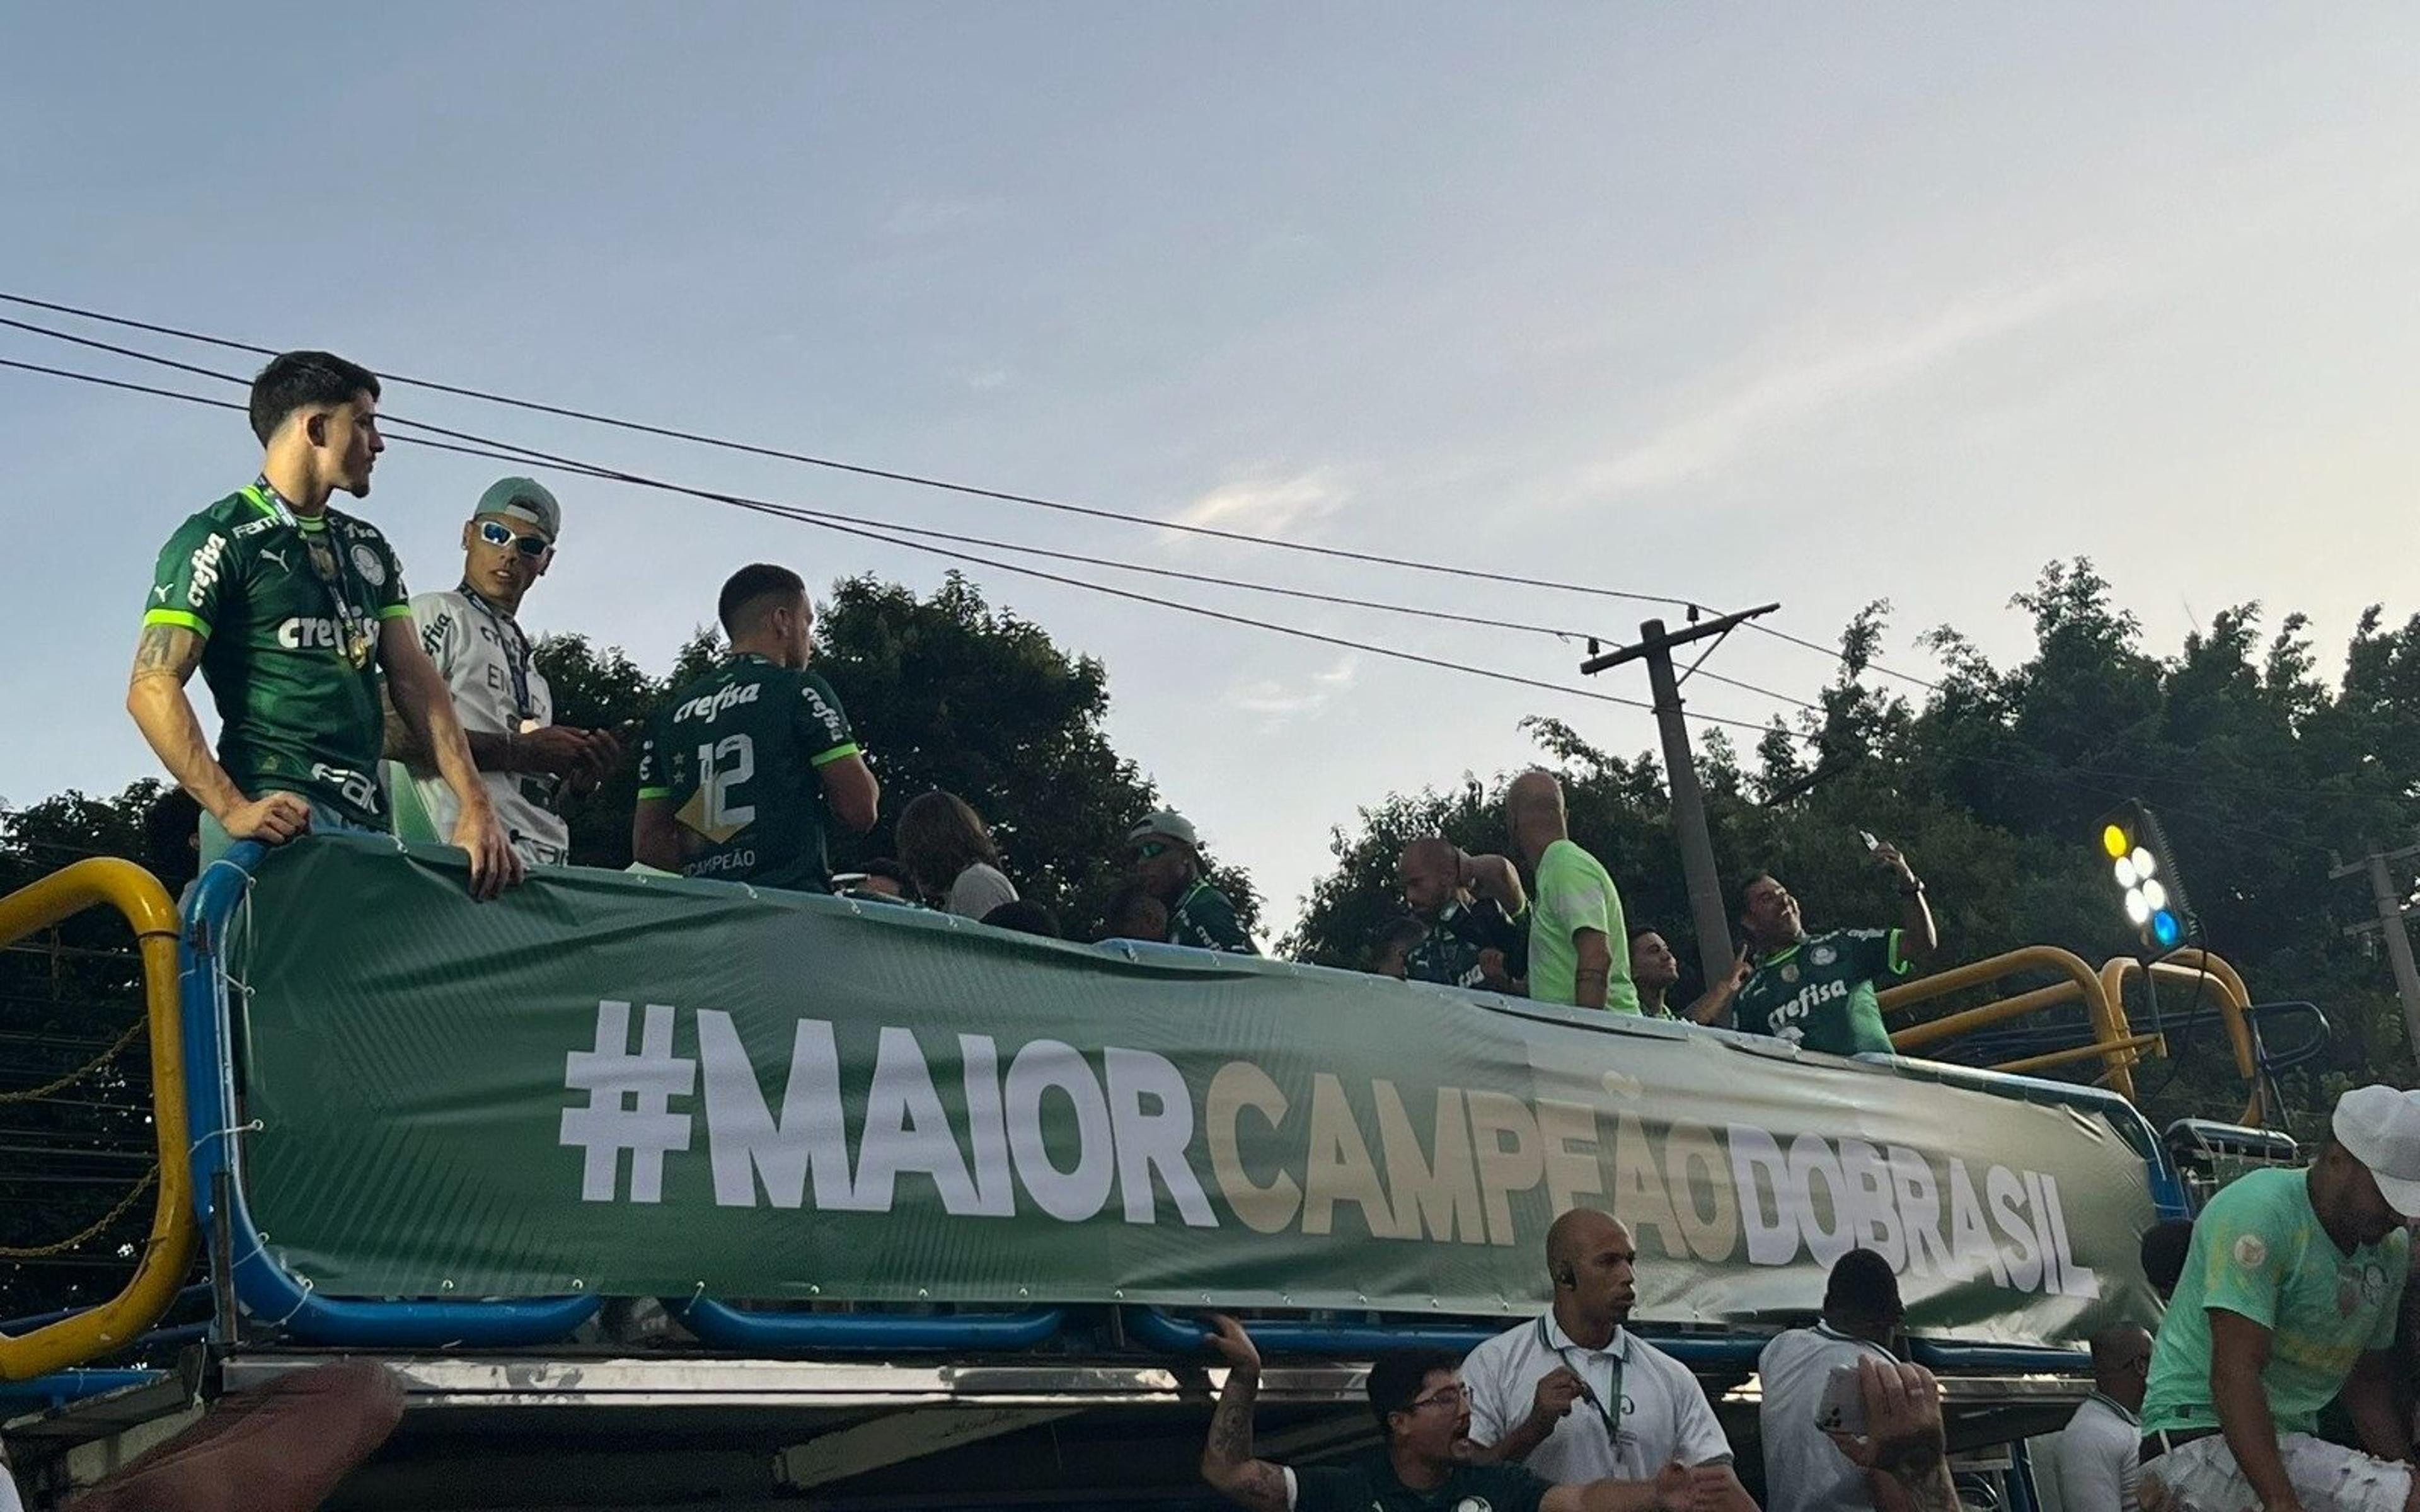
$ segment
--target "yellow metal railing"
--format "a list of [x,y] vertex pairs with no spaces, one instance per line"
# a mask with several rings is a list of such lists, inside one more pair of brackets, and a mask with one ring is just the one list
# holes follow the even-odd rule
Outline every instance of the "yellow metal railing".
[[120,1348],[150,1327],[166,1311],[191,1268],[197,1245],[187,1158],[188,1122],[180,1065],[177,912],[161,884],[145,870],[122,859],[85,859],[0,899],[0,946],[9,945],[92,907],[109,906],[125,918],[135,936],[142,969],[151,1065],[153,1119],[158,1153],[152,1226],[132,1275],[118,1294],[104,1304],[18,1336],[0,1336],[0,1380],[24,1380],[80,1364]]
[[[2237,1121],[2251,1128],[2264,1127],[2265,1101],[2249,1012],[2251,1002],[2242,977],[2224,959],[2197,949],[2184,948],[2152,964],[2149,969],[2156,982],[2193,985],[2197,998],[2215,996],[2238,1072],[2251,1088],[2248,1102]],[[2122,1011],[2126,983],[2144,973],[2141,961],[2122,956],[2104,964],[2101,975],[2104,995]]]
[[2135,1095],[2132,1069],[2147,1051],[2159,1048],[2159,1036],[2134,1034],[2119,1004],[2109,996],[2102,979],[2079,955],[2055,946],[2030,946],[1917,979],[1879,995],[1879,1005],[1885,1013],[1904,1010],[1952,993],[1986,986],[2021,973],[2055,972],[2067,980],[1899,1030],[1892,1037],[1895,1050],[1905,1056],[2042,1010],[2082,1000],[2095,1034],[2092,1042],[1990,1068],[2011,1072],[2031,1072],[2099,1057],[2104,1063],[2101,1080],[2130,1100]]
[[[1900,1011],[1957,992],[1986,987],[2021,974],[2055,973],[2064,980],[1898,1030],[1891,1038],[1898,1053],[1911,1055],[2036,1012],[2079,1001],[2085,1005],[2093,1036],[2087,1042],[1993,1065],[1992,1070],[2023,1074],[2097,1058],[2102,1062],[2102,1081],[2132,1101],[2135,1094],[2133,1068],[2147,1056],[2167,1054],[2163,1035],[2134,1031],[2125,1007],[2125,989],[2145,968],[2134,957],[2113,958],[2096,972],[2080,957],[2058,947],[2032,946],[1926,976],[1879,994],[1878,1003],[1885,1013]],[[2253,1091],[2239,1122],[2259,1128],[2265,1112],[2249,1015],[2250,996],[2242,977],[2227,962],[2209,952],[2184,948],[2150,965],[2159,983],[2194,983],[2198,996],[2215,997],[2238,1070]]]

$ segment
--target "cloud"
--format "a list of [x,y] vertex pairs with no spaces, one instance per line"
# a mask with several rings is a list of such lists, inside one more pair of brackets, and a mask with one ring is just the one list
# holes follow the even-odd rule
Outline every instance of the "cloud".
[[1350,495],[1329,470],[1322,467],[1286,478],[1252,480],[1225,485],[1200,495],[1172,517],[1177,523],[1261,534],[1282,534],[1292,526],[1324,517],[1345,503]]
[[987,392],[1005,387],[1011,380],[1012,375],[1003,367],[991,367],[961,373],[961,378],[968,388],[980,392]]
[[1348,653],[1328,669],[1311,673],[1306,684],[1291,686],[1278,679],[1261,679],[1231,687],[1225,698],[1228,706],[1239,712],[1277,720],[1317,712],[1353,683],[1359,670],[1359,657]]
[[1574,492],[1593,498],[1653,490],[1714,472],[1767,437],[1825,410],[1908,382],[1964,351],[2110,292],[2115,281],[2102,270],[2085,270],[2025,284],[1980,289],[1961,297],[1927,319],[1874,334],[1835,348],[1776,362],[1710,395],[1640,442],[1609,460],[1583,469],[1574,482]]
[[915,197],[897,204],[882,224],[883,233],[895,238],[922,238],[980,225],[998,219],[1005,211],[1005,201],[996,196]]

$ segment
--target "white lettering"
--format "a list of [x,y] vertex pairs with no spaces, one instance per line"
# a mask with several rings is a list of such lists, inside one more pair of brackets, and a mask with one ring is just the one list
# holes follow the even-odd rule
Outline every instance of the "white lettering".
[[798,1020],[780,1121],[772,1119],[754,1070],[729,1012],[700,1009],[696,1013],[716,1205],[752,1208],[759,1179],[772,1207],[793,1209],[801,1206],[808,1171],[813,1166],[816,1208],[830,1211],[860,1211],[850,1189],[833,1031],[828,1020]]
[[[1107,1202],[1115,1175],[1109,1111],[1103,1090],[1081,1055],[1064,1042],[1044,1040],[1028,1042],[1014,1058],[1004,1085],[1009,1145],[1019,1180],[1042,1210],[1063,1222],[1081,1222],[1098,1213]],[[1042,1131],[1041,1102],[1045,1093],[1055,1088],[1072,1104],[1078,1129],[1074,1165],[1063,1171],[1054,1165]]]
[[[1733,1180],[1751,1265],[1782,1266],[1793,1260],[1800,1243],[1800,1225],[1787,1160],[1773,1134],[1760,1129],[1733,1124],[1728,1131]],[[1773,1208],[1768,1217],[1765,1193],[1772,1193]]]
[[897,1174],[921,1171],[930,1177],[947,1213],[971,1215],[979,1209],[976,1192],[932,1081],[922,1049],[909,1029],[885,1026],[879,1033],[875,1072],[870,1084],[853,1192],[861,1211],[891,1211]]
[[[1194,1130],[1191,1101],[1179,1070],[1164,1057],[1140,1050],[1108,1047],[1104,1058],[1125,1218],[1131,1225],[1156,1222],[1155,1173],[1165,1185],[1187,1227],[1215,1227],[1218,1225],[1186,1155]],[[1145,1098],[1157,1104],[1154,1111],[1145,1112]]]

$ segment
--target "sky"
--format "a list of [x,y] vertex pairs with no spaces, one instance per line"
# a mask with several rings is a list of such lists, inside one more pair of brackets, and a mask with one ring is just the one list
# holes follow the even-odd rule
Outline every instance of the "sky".
[[[2413,613],[2411,494],[2420,469],[2420,7],[2048,4],[2018,8],[1307,5],[37,6],[15,0],[0,54],[0,289],[278,347],[326,346],[378,368],[878,466],[1296,541],[1735,607],[1780,600],[1775,626],[1823,643],[1869,599],[1892,602],[1885,661],[1925,674],[1922,631],[1951,623],[2004,661],[2028,643],[2009,599],[2051,559],[2090,555],[2161,653],[2231,603],[2305,610],[2331,662],[2365,605]],[[1616,752],[1653,747],[1646,713],[1302,641],[977,566],[985,592],[1110,670],[1110,733],[1223,856],[1251,868],[1280,929],[1326,862],[1329,832],[1389,792],[1514,769],[1537,755],[1517,721],[1551,713]],[[250,479],[258,455],[238,415],[0,370],[0,605],[19,653],[0,664],[0,796],[114,791],[154,767],[120,702],[154,555],[179,519]],[[384,409],[697,486],[1138,563],[1632,639],[1652,607],[1351,563],[911,488],[478,404],[394,384]],[[583,631],[661,671],[738,563],[778,559],[817,583],[865,571],[929,589],[946,562],[694,500],[568,478],[558,563],[525,606],[534,631]],[[1522,676],[1643,699],[1637,667],[1581,680],[1575,643],[1081,569],[1076,575]],[[451,585],[459,520],[498,465],[395,445],[365,502],[422,589]],[[1803,699],[1835,666],[1771,637],[1739,636],[1708,666]],[[129,363],[0,327],[0,356],[162,382]],[[1693,682],[1692,713],[1761,722],[1781,705],[1761,694]],[[145,337],[152,350],[248,375],[254,359]]]

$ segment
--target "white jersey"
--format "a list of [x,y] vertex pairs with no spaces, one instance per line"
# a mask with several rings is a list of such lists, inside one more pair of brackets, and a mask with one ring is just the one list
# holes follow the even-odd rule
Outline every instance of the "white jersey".
[[[450,689],[464,731],[502,736],[553,723],[551,688],[533,662],[531,642],[510,615],[459,590],[419,594],[410,601],[422,643]],[[545,773],[482,772],[482,781],[517,853],[530,865],[562,865],[568,859],[568,825],[554,810],[562,781]],[[433,771],[422,775],[393,762],[385,764],[400,840],[448,844],[459,807],[444,779]]]
[[1865,1475],[1818,1427],[1819,1406],[1831,1370],[1869,1355],[1884,1362],[1893,1359],[1881,1346],[1847,1335],[1820,1321],[1815,1327],[1782,1332],[1765,1346],[1759,1359],[1761,1432],[1765,1471],[1767,1512],[1870,1512],[1873,1504]]

